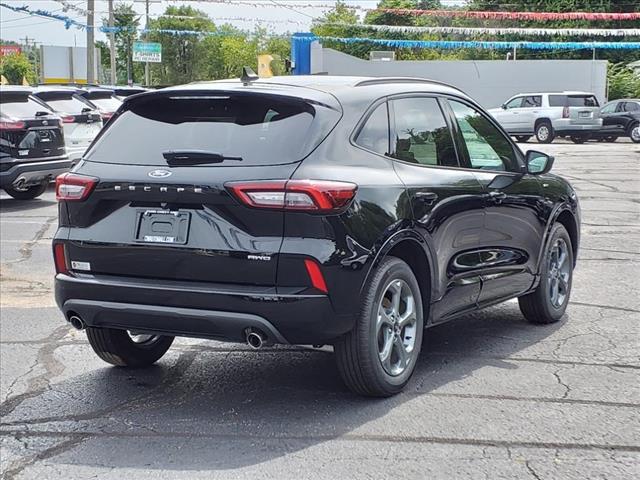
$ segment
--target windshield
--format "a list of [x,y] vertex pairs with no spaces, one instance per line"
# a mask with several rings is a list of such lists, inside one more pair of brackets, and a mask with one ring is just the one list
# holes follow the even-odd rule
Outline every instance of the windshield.
[[205,151],[228,157],[242,158],[240,165],[268,165],[290,163],[300,160],[310,153],[323,139],[339,117],[339,113],[333,110],[296,99],[265,95],[245,94],[179,97],[155,96],[137,100],[131,108],[123,112],[106,130],[86,156],[86,160],[113,163],[152,165],[168,165],[163,155],[166,151]]
[[42,99],[55,111],[73,114],[82,113],[83,109],[89,109],[93,110],[93,107],[85,101],[75,96],[69,95],[50,99]]

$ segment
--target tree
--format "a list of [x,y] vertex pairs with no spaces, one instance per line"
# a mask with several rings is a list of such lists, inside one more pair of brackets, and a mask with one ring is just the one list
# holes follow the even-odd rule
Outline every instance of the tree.
[[[133,63],[132,58],[133,42],[138,39],[138,30],[140,26],[140,15],[136,12],[131,4],[119,3],[114,6],[114,27],[118,28],[115,34],[116,54],[116,65],[118,74],[117,83],[127,83],[130,78],[134,82],[142,78],[143,67],[141,63]],[[109,26],[108,17],[102,17],[103,26]]]
[[621,98],[640,98],[640,75],[637,74],[625,65],[621,64],[615,64],[609,66],[608,72],[609,94],[608,93],[609,100],[613,100]]
[[0,75],[2,75],[12,84],[22,84],[24,78],[30,83],[35,83],[37,80],[37,76],[32,65],[24,54],[20,53],[21,54],[12,54],[0,57]]

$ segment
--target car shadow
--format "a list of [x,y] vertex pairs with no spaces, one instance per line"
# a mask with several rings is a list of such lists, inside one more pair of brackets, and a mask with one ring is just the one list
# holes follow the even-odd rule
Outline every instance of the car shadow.
[[[39,197],[31,200],[18,200],[8,196],[0,199],[0,213],[5,213],[22,212],[39,209],[43,209],[56,204],[55,198],[51,199]],[[50,189],[47,191],[51,191],[51,187]]]
[[[349,392],[341,382],[331,352],[306,349],[276,348],[252,352],[241,346],[230,348],[218,343],[179,344],[169,356],[154,367],[133,371],[109,367],[99,368],[83,373],[68,377],[16,409],[7,421],[30,424],[32,429],[45,422],[59,422],[60,431],[93,431],[82,442],[48,460],[57,464],[162,470],[229,470],[255,465],[355,432],[367,423],[378,420],[420,396],[427,395],[453,382],[458,382],[487,366],[509,369],[517,376],[518,364],[507,359],[555,332],[567,320],[554,325],[536,326],[526,323],[513,301],[431,329],[426,332],[423,348],[414,376],[403,393],[388,399],[361,398]],[[85,361],[94,352],[76,347],[70,359],[63,355],[64,363]],[[419,414],[418,419],[429,418]]]

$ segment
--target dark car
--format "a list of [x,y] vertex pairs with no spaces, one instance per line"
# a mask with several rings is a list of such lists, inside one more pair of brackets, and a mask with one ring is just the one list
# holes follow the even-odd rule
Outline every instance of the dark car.
[[44,193],[49,183],[58,175],[67,171],[71,164],[66,152],[61,119],[50,110],[47,106],[31,96],[32,90],[26,87],[12,86],[1,86],[0,91],[0,188],[15,199],[32,199]]
[[300,76],[251,81],[227,81],[176,87],[128,98],[73,171],[57,180],[60,223],[53,245],[56,268],[56,301],[71,325],[85,329],[97,356],[114,365],[134,367],[152,364],[166,352],[176,335],[247,343],[255,349],[267,344],[333,344],[341,376],[351,389],[363,395],[384,396],[399,392],[411,377],[422,345],[423,329],[517,296],[526,319],[544,324],[558,321],[567,308],[579,241],[580,213],[576,193],[566,181],[549,173],[554,158],[532,150],[525,155],[483,109],[456,88],[426,80],[313,76]]
[[603,127],[597,134],[597,138],[604,141],[615,142],[619,136],[627,136],[635,143],[640,143],[640,99],[619,99],[608,103],[602,107],[600,113],[603,120]]

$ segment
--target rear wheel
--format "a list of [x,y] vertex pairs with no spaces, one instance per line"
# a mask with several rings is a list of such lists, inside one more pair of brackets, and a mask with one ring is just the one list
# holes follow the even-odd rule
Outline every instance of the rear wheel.
[[28,200],[33,199],[43,194],[47,190],[48,186],[48,181],[41,184],[23,188],[17,188],[10,186],[4,188],[7,194],[16,199],[21,200]]
[[172,344],[174,337],[144,334],[123,330],[104,328],[94,328],[90,327],[86,330],[88,339],[94,351],[102,360],[115,366],[132,367],[142,367],[151,365],[161,358]]
[[551,231],[549,245],[546,250],[541,263],[540,282],[535,291],[518,299],[521,312],[529,322],[539,324],[547,324],[557,322],[563,315],[567,307],[571,291],[574,260],[571,240],[565,227],[561,224],[556,224]]
[[590,136],[588,135],[573,135],[575,136],[570,136],[571,141],[577,144],[582,144],[586,142],[590,139]]
[[554,138],[554,134],[552,126],[550,122],[546,121],[541,121],[536,125],[535,130],[535,135],[537,140],[541,143],[551,143]]
[[640,123],[635,123],[629,127],[629,136],[631,140],[635,143],[640,143]]
[[531,137],[530,135],[519,135],[515,137],[518,142],[522,143],[526,143]]
[[339,371],[346,385],[354,392],[362,395],[384,397],[399,393],[409,380],[414,370],[420,352],[423,332],[423,316],[421,295],[418,283],[409,266],[399,258],[389,257],[382,261],[373,274],[366,287],[360,314],[352,331],[343,336],[334,346]]

